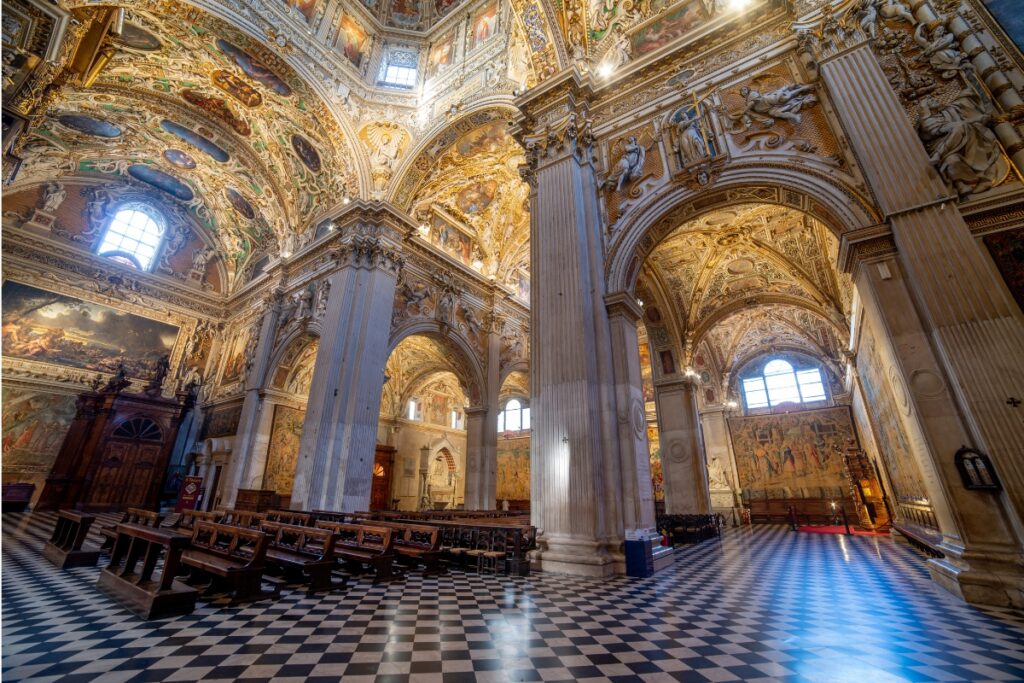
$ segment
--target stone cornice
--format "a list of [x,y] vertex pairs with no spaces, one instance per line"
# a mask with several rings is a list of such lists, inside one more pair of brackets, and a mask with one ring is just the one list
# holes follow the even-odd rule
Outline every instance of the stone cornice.
[[604,296],[604,300],[609,316],[618,315],[623,315],[635,323],[643,318],[643,310],[637,302],[635,298],[631,296],[626,292],[618,292]]
[[841,272],[852,273],[858,264],[864,262],[868,263],[889,258],[896,254],[897,248],[889,224],[881,223],[847,232],[841,236],[837,267]]

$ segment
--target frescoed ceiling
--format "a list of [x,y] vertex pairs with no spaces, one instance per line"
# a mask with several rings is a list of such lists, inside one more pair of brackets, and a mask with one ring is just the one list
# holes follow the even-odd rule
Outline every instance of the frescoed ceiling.
[[528,273],[529,237],[528,186],[520,178],[518,168],[524,161],[523,151],[507,132],[507,122],[502,118],[494,118],[443,144],[434,144],[416,160],[411,175],[413,184],[403,189],[407,208],[415,220],[426,226],[425,235],[435,242],[439,241],[458,258],[485,275],[513,288],[521,285],[520,279]]
[[849,313],[852,284],[848,276],[836,272],[834,265],[839,243],[825,225],[795,209],[763,204],[748,204],[709,213],[685,223],[670,234],[651,253],[645,265],[648,279],[660,282],[690,349],[705,348],[712,367],[724,374],[766,349],[802,351],[837,367],[847,337],[846,320]]
[[254,253],[276,253],[287,248],[323,206],[359,191],[350,145],[330,112],[301,78],[271,51],[217,18],[183,3],[169,2],[128,11],[124,33],[111,41],[117,51],[91,88],[67,85],[23,151],[25,162],[16,184],[26,184],[74,174],[100,174],[154,186],[186,205],[198,222],[210,232],[232,274]]
[[[388,417],[403,416],[408,399],[429,385],[443,393],[465,397],[461,376],[460,360],[441,343],[428,336],[414,335],[400,341],[389,358],[385,367],[385,378],[381,406],[381,414]],[[440,391],[439,387],[446,387],[446,391]]]

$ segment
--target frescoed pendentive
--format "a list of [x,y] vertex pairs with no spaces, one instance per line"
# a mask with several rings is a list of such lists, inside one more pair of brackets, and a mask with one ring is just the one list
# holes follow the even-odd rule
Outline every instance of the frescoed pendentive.
[[156,51],[161,49],[162,44],[156,36],[142,28],[132,23],[125,23],[121,35],[116,37],[116,41],[127,47],[144,51]]
[[293,149],[305,166],[315,173],[319,173],[322,167],[320,157],[318,153],[311,143],[303,137],[294,133],[291,137],[291,142]]
[[254,58],[245,51],[225,39],[217,39],[216,44],[221,52],[232,58],[235,63],[246,75],[279,95],[287,97],[292,94],[292,88],[261,62]]
[[164,151],[163,156],[168,162],[177,167],[189,170],[195,169],[197,165],[194,159],[184,151],[172,148]]
[[262,95],[251,85],[239,77],[224,70],[218,69],[210,73],[211,84],[230,95],[247,107],[252,108],[260,106],[262,102]]
[[90,116],[82,114],[64,114],[57,117],[57,121],[62,125],[68,128],[84,134],[100,137],[109,138],[115,138],[122,135],[122,130],[118,127],[106,121]]
[[235,211],[249,220],[254,220],[256,217],[256,212],[251,204],[239,191],[232,187],[226,187],[225,194],[229,202]]
[[161,128],[202,151],[218,162],[225,163],[231,158],[228,152],[205,137],[181,125],[169,120],[165,119],[160,122]]
[[462,210],[467,213],[477,213],[484,210],[494,200],[497,189],[497,181],[493,180],[473,182],[463,188],[458,194],[456,198],[456,205]]
[[47,291],[13,281],[6,281],[2,289],[2,322],[3,354],[9,357],[29,359],[94,371],[115,372],[119,362],[123,361],[128,376],[148,379],[155,370],[157,361],[172,350],[178,333],[178,327],[75,298]]
[[194,196],[193,191],[181,181],[169,174],[152,167],[140,164],[135,164],[128,167],[128,174],[137,179],[153,186],[183,201],[190,201]]

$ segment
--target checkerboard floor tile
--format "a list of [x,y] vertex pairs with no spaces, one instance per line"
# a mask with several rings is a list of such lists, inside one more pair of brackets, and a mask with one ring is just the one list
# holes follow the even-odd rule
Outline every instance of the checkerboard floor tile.
[[169,620],[143,622],[96,591],[97,567],[59,571],[39,556],[54,521],[52,513],[3,515],[2,584],[3,591],[2,674],[3,681],[267,681],[426,682],[595,681],[768,681],[857,682],[1024,680],[1024,612],[968,607],[930,582],[923,558],[904,545],[883,537],[850,537],[792,533],[783,527],[728,530],[722,540],[678,550],[673,566],[651,578],[591,580],[537,573],[527,578],[504,578],[457,572],[427,578],[416,572],[384,586],[354,577],[346,591],[310,598],[301,590],[285,588],[280,599],[231,608],[224,601],[200,602],[194,614]]

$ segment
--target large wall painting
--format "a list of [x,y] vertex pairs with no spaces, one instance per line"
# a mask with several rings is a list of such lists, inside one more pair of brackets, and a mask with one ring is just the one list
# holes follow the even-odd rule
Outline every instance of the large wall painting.
[[35,483],[39,494],[43,482],[50,471],[76,412],[76,397],[72,395],[48,393],[37,390],[17,387],[4,387],[2,398],[2,450],[3,478],[6,483]]
[[308,22],[312,20],[314,16],[318,2],[318,0],[285,0],[286,4],[291,7],[294,7],[306,20]]
[[470,38],[470,49],[475,49],[495,35],[497,31],[498,16],[499,6],[497,0],[492,1],[481,7],[474,16],[472,22],[472,32]]
[[455,59],[456,46],[455,41],[455,31],[451,30],[431,46],[428,53],[425,77],[428,79],[452,65]]
[[666,14],[660,18],[636,31],[631,37],[633,52],[635,56],[651,53],[671,43],[704,23],[704,18],[697,2],[691,2]]
[[530,437],[512,439],[499,439],[497,446],[496,471],[497,469],[496,498],[500,506],[500,501],[507,500],[528,501],[530,497]]
[[418,28],[423,16],[422,9],[421,0],[391,0],[390,5],[390,14],[392,23],[400,28],[413,29]]
[[263,489],[274,490],[279,494],[290,495],[292,491],[305,411],[285,405],[275,405],[268,453],[262,486]]
[[987,10],[996,20],[1007,35],[1016,45],[1018,49],[1024,52],[1024,12],[1019,0],[982,0]]
[[147,380],[155,371],[157,362],[172,351],[178,332],[178,327],[104,306],[7,280],[2,287],[2,326],[3,354],[10,357],[28,359],[94,371],[115,372],[119,362],[123,361],[128,376]]
[[343,53],[355,67],[360,68],[365,58],[369,40],[368,35],[364,29],[347,15],[342,17],[339,43]]
[[729,418],[729,428],[734,450],[741,487],[744,491],[757,492],[757,497],[825,497],[846,495],[848,485],[842,458],[833,447],[845,449],[850,439],[857,440],[849,405],[815,410],[798,411],[784,414],[737,417]]

